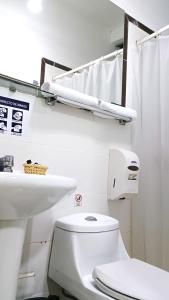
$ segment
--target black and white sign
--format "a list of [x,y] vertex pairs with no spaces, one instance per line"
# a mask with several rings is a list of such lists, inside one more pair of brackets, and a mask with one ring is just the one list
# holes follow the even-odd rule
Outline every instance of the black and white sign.
[[12,122],[12,124],[11,133],[17,135],[22,135],[22,124]]
[[12,135],[22,136],[25,135],[25,134],[27,130],[30,111],[30,102],[27,101],[27,102],[10,98],[2,96],[0,96],[0,133]]
[[7,130],[7,121],[1,120],[0,121],[0,133],[5,133]]
[[4,107],[0,106],[0,119],[7,119],[8,115],[8,109]]
[[12,110],[12,120],[15,121],[21,121],[22,123],[23,117],[23,112],[18,110]]

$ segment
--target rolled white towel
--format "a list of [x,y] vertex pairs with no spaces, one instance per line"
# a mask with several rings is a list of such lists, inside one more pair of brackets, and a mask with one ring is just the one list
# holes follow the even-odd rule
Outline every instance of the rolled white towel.
[[106,119],[113,119],[114,117],[110,114],[108,114],[96,111],[93,111],[93,115],[94,115],[101,118]]
[[46,92],[47,93],[51,93],[55,95],[53,96],[57,96],[80,103],[90,106],[94,107],[98,107],[99,103],[99,101],[96,97],[90,96],[86,94],[82,93],[70,88],[64,87],[58,84],[50,82],[46,82],[41,86],[42,94],[45,96],[47,96]]
[[121,116],[128,118],[135,119],[137,118],[137,112],[134,110],[130,108],[124,107],[114,104],[100,100],[99,103],[99,105],[100,109],[101,109],[107,112]]

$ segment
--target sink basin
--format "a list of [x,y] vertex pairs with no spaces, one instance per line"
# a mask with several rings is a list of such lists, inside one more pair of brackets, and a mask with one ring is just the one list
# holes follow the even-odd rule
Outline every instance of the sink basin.
[[69,192],[73,191],[76,187],[76,182],[74,179],[65,177],[48,175],[37,175],[17,173],[0,173],[0,299],[7,300],[16,300],[17,282],[23,246],[26,227],[27,223],[27,219],[37,214],[50,208],[54,205],[64,196]]
[[69,178],[60,176],[44,175],[25,174],[19,173],[0,173],[0,220],[5,220],[26,219],[31,217],[36,214],[48,209],[54,205],[64,196],[70,191],[76,187],[76,180]]

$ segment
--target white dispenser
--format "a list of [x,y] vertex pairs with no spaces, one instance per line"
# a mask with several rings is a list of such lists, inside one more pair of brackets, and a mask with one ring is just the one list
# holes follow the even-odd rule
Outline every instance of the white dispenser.
[[108,184],[108,199],[111,200],[117,200],[132,199],[130,198],[138,193],[138,186],[139,164],[139,160],[136,154],[133,152],[127,150],[121,149],[111,149],[110,152],[109,157],[109,161]]

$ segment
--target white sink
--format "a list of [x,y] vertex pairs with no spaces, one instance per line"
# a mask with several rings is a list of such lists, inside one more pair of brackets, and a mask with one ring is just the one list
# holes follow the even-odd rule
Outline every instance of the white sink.
[[73,179],[60,176],[44,175],[37,175],[17,173],[0,173],[0,220],[7,220],[26,219],[32,217],[32,216],[48,209],[54,205],[64,196],[70,191],[76,187],[76,181]]
[[73,191],[76,187],[76,181],[73,179],[65,177],[48,175],[36,175],[17,173],[0,173],[0,299],[5,300],[16,300],[17,282],[18,275],[22,253],[22,249],[24,241],[24,237],[27,223],[27,219],[39,213],[48,209],[54,205],[64,196],[69,192]]

